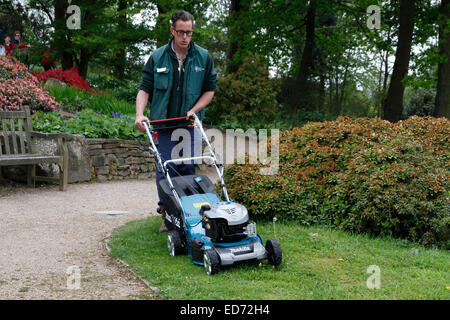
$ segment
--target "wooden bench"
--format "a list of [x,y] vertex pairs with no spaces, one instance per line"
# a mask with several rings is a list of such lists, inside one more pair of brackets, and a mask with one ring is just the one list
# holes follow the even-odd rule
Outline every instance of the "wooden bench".
[[[36,181],[59,182],[61,192],[66,190],[68,181],[68,151],[65,139],[61,137],[58,138],[58,155],[43,155],[36,153],[36,143],[35,138],[43,138],[47,135],[32,131],[32,124],[29,106],[24,106],[22,111],[0,111],[0,120],[2,128],[2,132],[0,136],[0,170],[2,166],[23,165],[27,165],[27,182],[29,186],[34,186]],[[36,164],[45,164],[43,163],[58,164],[60,171],[59,178],[43,177],[36,176]]]

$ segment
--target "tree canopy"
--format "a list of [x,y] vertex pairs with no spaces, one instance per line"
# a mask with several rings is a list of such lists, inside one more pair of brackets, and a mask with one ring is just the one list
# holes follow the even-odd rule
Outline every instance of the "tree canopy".
[[[252,56],[268,70],[271,78],[281,83],[277,100],[293,116],[307,112],[317,112],[329,115],[378,116],[394,122],[416,113],[415,108],[404,107],[404,101],[410,101],[412,92],[426,92],[435,96],[435,108],[427,109],[430,114],[449,117],[450,105],[449,70],[450,66],[449,29],[449,0],[352,0],[274,0],[270,1],[250,0],[108,0],[104,1],[84,0],[46,0],[12,1],[0,0],[0,29],[9,34],[19,29],[36,54],[50,47],[59,65],[66,69],[75,67],[84,79],[93,75],[115,80],[138,79],[145,60],[155,48],[167,43],[170,38],[170,18],[175,10],[191,11],[195,18],[194,41],[209,50],[214,59],[216,68],[220,76],[237,73],[245,60]],[[80,28],[69,28],[69,21],[76,12],[67,9],[75,5],[79,10]]]

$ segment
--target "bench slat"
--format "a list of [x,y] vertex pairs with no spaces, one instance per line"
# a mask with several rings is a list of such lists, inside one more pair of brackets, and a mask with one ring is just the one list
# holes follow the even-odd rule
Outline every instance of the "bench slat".
[[30,110],[28,106],[24,107],[24,108],[26,116],[25,128],[26,140],[28,142],[27,147],[26,153],[36,153],[35,146],[31,138],[32,124],[30,112]]
[[17,135],[15,129],[15,123],[14,119],[11,119],[10,121],[10,125],[11,137],[13,145],[13,154],[19,154],[17,146]]
[[5,147],[5,150],[6,154],[10,154],[10,149],[9,140],[8,135],[9,137],[9,133],[7,129],[7,124],[6,119],[3,118],[2,121],[3,135]]
[[0,166],[15,165],[25,165],[29,164],[48,163],[62,163],[64,157],[60,156],[50,156],[28,155],[21,155],[19,156],[2,156],[0,159]]
[[25,119],[27,116],[26,111],[0,111],[0,118],[3,119],[13,119],[20,118]]
[[24,154],[26,153],[24,141],[23,123],[23,119],[18,119],[18,126],[20,134],[19,135],[21,150],[20,154]]

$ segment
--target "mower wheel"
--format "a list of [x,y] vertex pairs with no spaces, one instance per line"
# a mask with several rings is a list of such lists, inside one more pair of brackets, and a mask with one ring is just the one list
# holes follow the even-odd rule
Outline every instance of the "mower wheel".
[[207,275],[211,275],[215,274],[219,271],[220,265],[220,261],[219,256],[215,250],[213,249],[209,249],[204,251],[203,260],[203,262],[205,269]]
[[175,230],[170,230],[168,233],[167,242],[168,250],[170,255],[173,256],[179,255],[184,253],[185,251],[181,236],[179,231]]
[[277,239],[271,239],[267,240],[265,248],[267,252],[268,260],[268,262],[272,265],[277,266],[281,264],[282,258],[282,252],[281,247]]

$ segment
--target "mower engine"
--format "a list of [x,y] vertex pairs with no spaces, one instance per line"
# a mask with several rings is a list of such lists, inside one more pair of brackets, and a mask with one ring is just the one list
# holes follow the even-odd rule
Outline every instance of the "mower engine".
[[210,237],[212,242],[220,243],[241,241],[247,237],[256,237],[256,223],[249,221],[248,211],[244,206],[237,203],[229,202],[222,202],[211,205],[213,206],[206,205],[202,206],[200,213],[202,216],[202,225],[205,230],[206,236]]

